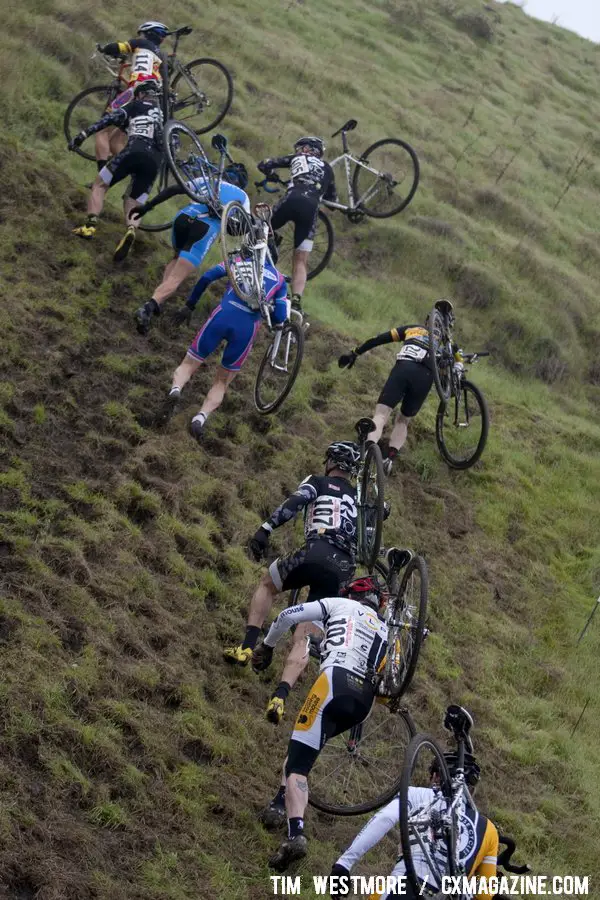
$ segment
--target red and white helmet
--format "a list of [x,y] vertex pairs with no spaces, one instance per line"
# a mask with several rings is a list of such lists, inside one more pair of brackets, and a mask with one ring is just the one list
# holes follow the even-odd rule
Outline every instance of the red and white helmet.
[[364,605],[371,607],[375,612],[380,613],[385,609],[389,598],[389,594],[386,587],[373,574],[356,578],[345,586],[341,592],[341,596],[346,596]]

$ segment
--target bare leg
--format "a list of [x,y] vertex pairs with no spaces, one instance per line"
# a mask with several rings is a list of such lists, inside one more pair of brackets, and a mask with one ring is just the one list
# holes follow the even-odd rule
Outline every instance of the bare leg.
[[112,133],[115,129],[111,128],[107,128],[99,132],[95,135],[95,149],[96,159],[99,161],[107,161],[111,156],[110,138]]
[[141,221],[140,218],[131,219],[131,213],[140,206],[139,200],[134,200],[127,194],[124,199],[124,211],[125,225],[128,227],[138,228]]
[[299,774],[291,773],[287,779],[285,796],[286,804],[286,811],[288,819],[295,817],[304,818],[305,813],[308,802],[308,785],[306,777]]
[[297,294],[302,296],[306,285],[307,278],[309,251],[294,250],[293,259],[293,266],[291,287],[292,295]]
[[110,152],[109,156],[115,156],[123,150],[127,144],[127,135],[119,128],[115,127],[112,131],[109,138]]
[[88,215],[99,215],[103,209],[106,193],[109,188],[98,176],[93,183],[90,196],[88,202],[87,209]]
[[220,367],[215,377],[215,379],[206,397],[199,414],[204,414],[205,418],[211,413],[218,409],[222,402],[229,385],[237,373]]
[[411,417],[407,417],[399,413],[396,418],[396,422],[392,431],[389,444],[390,448],[395,448],[396,450],[400,450],[406,441],[408,426]]
[[166,267],[162,282],[155,290],[153,294],[153,298],[159,306],[176,291],[180,284],[192,274],[196,270],[196,266],[189,261],[179,257]]
[[373,417],[373,421],[375,422],[375,429],[369,433],[369,440],[376,442],[380,439],[384,428],[390,416],[392,409],[386,405],[377,403]]
[[269,572],[267,571],[263,575],[255,592],[251,601],[247,624],[250,626],[262,627],[263,622],[269,613],[276,596],[279,593],[273,581]]
[[174,371],[173,376],[172,387],[177,388],[181,391],[191,378],[196,371],[204,364],[187,354],[186,355],[176,370]]
[[299,624],[294,632],[292,647],[288,655],[283,672],[280,680],[287,683],[292,688],[305,670],[308,665],[310,657],[308,643],[308,638],[310,634],[320,634],[321,630],[311,623]]

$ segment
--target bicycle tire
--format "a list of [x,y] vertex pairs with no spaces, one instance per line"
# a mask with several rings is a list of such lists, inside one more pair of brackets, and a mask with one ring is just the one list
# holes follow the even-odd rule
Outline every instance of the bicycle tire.
[[[425,561],[421,556],[417,555],[410,560],[403,573],[399,588],[397,584],[398,573],[391,574],[389,585],[391,593],[395,595],[391,605],[388,620],[397,619],[406,608],[406,596],[409,580],[414,572],[418,570],[420,579],[420,586],[416,616],[412,617],[415,624],[410,623],[409,630],[413,638],[408,660],[405,664],[400,683],[396,686],[393,677],[388,678],[392,660],[395,656],[397,636],[393,632],[394,627],[388,623],[388,647],[386,665],[384,672],[384,682],[389,689],[389,695],[394,699],[398,699],[408,690],[415,672],[423,639],[428,605],[428,573]],[[393,657],[390,644],[393,639],[394,645]]]
[[[452,353],[445,316],[434,306],[429,316],[428,327],[429,349],[429,356],[435,387],[441,402],[446,404],[450,398],[452,389],[451,364]],[[437,352],[439,343],[441,344],[440,351],[444,358],[450,357],[446,362],[445,371],[441,371]]]
[[[409,824],[409,790],[413,785],[413,772],[417,755],[421,749],[427,747],[436,758],[440,773],[443,793],[447,796],[450,789],[451,780],[449,770],[441,748],[435,738],[428,734],[420,733],[413,737],[405,753],[399,793],[400,814],[399,818],[402,854],[406,870],[406,877],[413,890],[418,894],[422,889],[422,881],[417,875],[412,854],[411,828]],[[448,856],[449,875],[457,875],[456,868],[451,852]]]
[[[219,124],[228,112],[231,106],[233,97],[233,79],[228,69],[221,63],[217,60],[209,58],[198,58],[186,64],[183,68],[186,73],[196,82],[196,75],[190,71],[201,66],[210,66],[220,71],[225,78],[227,86],[225,103],[216,116],[201,128],[194,128],[195,134],[202,134],[209,131]],[[181,118],[180,113],[184,107],[181,105],[183,101],[175,102],[172,107],[172,115],[176,118]],[[172,90],[176,91],[178,85],[184,77],[180,71],[175,77],[171,83]]]
[[[309,254],[307,280],[313,279],[325,269],[331,260],[335,244],[334,230],[330,219],[323,210],[318,210],[318,220],[323,224],[327,241],[324,245],[324,249],[320,256],[315,256],[315,247]],[[294,247],[293,248],[293,223],[289,223],[289,228],[284,227],[276,233],[282,236],[282,240],[277,249],[278,253],[277,264],[279,270],[291,276]],[[315,238],[321,233],[317,224]]]
[[[451,412],[452,403],[439,403],[436,419],[436,441],[440,454],[449,467],[459,470],[466,470],[475,464],[481,456],[485,448],[489,431],[489,412],[486,400],[481,391],[470,380],[462,379],[460,390],[460,394],[466,398],[467,392],[471,392],[474,396],[481,415],[481,432],[474,452],[466,458],[460,458],[453,456],[444,439],[445,420]],[[454,416],[458,419],[459,405],[459,397],[454,396]]]
[[[352,189],[358,209],[370,217],[377,218],[386,218],[396,215],[408,206],[417,190],[420,178],[420,167],[417,155],[413,148],[406,142],[399,139],[386,138],[378,141],[369,146],[360,157],[360,162],[366,162],[372,153],[386,145],[400,147],[407,153],[412,165],[412,180],[408,192],[392,209],[385,212],[380,212],[360,202],[360,195],[359,182],[361,175],[365,170],[360,164],[356,165],[352,179]],[[377,180],[381,180],[380,174]],[[388,176],[388,184],[390,180]]]
[[282,346],[288,335],[293,335],[297,348],[296,356],[284,386],[274,401],[264,402],[260,395],[260,386],[263,375],[270,363],[270,355],[275,336],[271,341],[261,361],[254,386],[254,400],[257,410],[262,414],[271,414],[278,409],[289,394],[297,378],[302,360],[304,347],[304,330],[295,322],[287,322],[284,326],[282,332],[280,346]]
[[[395,777],[387,787],[373,797],[359,803],[330,802],[319,795],[318,781],[313,785],[319,774],[318,760],[312,775],[311,790],[309,796],[309,804],[322,812],[335,816],[345,817],[359,815],[371,812],[383,806],[396,796],[400,790],[401,775]],[[359,749],[380,726],[376,726],[369,731],[362,730],[356,744],[349,748],[350,735],[353,729],[331,740],[339,740],[340,745],[346,743],[349,771],[358,770],[357,777],[360,777],[360,772],[369,766],[364,760],[359,763]],[[389,711],[382,704],[376,708],[381,711],[381,716],[387,715],[398,716],[402,723],[402,729],[406,731],[412,741],[416,732],[415,724],[409,712],[405,707],[401,707],[394,711]],[[353,728],[361,727],[368,728],[371,716],[361,724]],[[397,747],[393,746],[393,762],[397,761]],[[319,758],[322,760],[322,754],[332,742],[330,741],[323,749]],[[327,784],[332,785],[334,781],[330,779]],[[356,790],[356,780],[353,784],[353,789]],[[391,724],[396,724],[394,719]],[[386,746],[391,742],[387,741]]]
[[[82,100],[95,94],[104,94],[106,99],[104,106],[104,110],[118,93],[117,89],[112,85],[100,85],[87,88],[77,94],[68,105],[63,118],[63,129],[67,144],[82,128],[71,129],[71,121],[75,108],[80,104]],[[97,156],[84,150],[83,145],[77,148],[73,151],[83,158],[95,162]],[[88,125],[95,124],[91,120]],[[102,114],[101,112],[98,119]]]
[[[380,447],[374,443],[369,446],[365,458],[361,494],[365,491],[370,479],[370,467],[374,467],[376,494],[375,503],[368,507],[362,495],[358,513],[361,518],[359,561],[371,572],[377,559],[381,543],[384,509],[384,481],[383,462]],[[374,509],[375,513],[373,524],[368,523],[368,515],[369,509]],[[370,540],[368,534],[367,528],[375,528]]]
[[[223,259],[231,287],[239,298],[246,303],[258,305],[257,291],[262,287],[257,284],[255,259],[248,260],[248,251],[244,245],[245,236],[252,236],[254,226],[251,217],[239,201],[235,200],[226,204],[221,214],[220,239]],[[242,280],[240,276],[241,270],[239,256],[247,262],[251,262],[253,276],[252,283]]]
[[[165,125],[164,132],[164,144],[167,163],[175,179],[184,192],[194,203],[205,203],[209,200],[213,201],[218,198],[210,196],[212,187],[213,169],[195,132],[183,123],[171,118]],[[189,162],[190,156],[186,162],[178,160],[177,155],[180,148],[181,137],[176,135],[185,135],[194,147],[193,163]],[[202,189],[194,187],[197,178],[206,185]]]

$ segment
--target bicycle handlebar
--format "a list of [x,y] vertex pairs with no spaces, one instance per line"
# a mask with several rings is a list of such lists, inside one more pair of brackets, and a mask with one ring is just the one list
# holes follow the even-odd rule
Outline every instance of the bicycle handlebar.
[[497,861],[497,865],[502,867],[508,872],[515,874],[525,874],[531,871],[528,865],[517,866],[509,862],[516,848],[516,843],[512,838],[503,835],[499,835],[499,843],[507,845],[506,848],[498,856]]
[[490,356],[490,351],[481,351],[479,352],[475,352],[471,353],[463,354],[463,360],[468,363],[471,364],[479,358]]
[[276,173],[270,173],[261,181],[255,181],[255,186],[260,189],[264,189],[268,193],[279,193],[279,188],[268,188],[269,183],[280,185],[286,184]]

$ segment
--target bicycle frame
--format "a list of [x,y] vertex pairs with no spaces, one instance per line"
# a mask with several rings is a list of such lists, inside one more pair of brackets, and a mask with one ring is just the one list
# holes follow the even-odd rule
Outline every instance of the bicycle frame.
[[[349,203],[347,205],[337,202],[325,200],[321,200],[321,205],[331,209],[336,209],[343,212],[351,212],[357,210],[360,204],[366,200],[369,200],[378,187],[376,181],[373,188],[362,197],[357,200],[354,196],[350,168],[350,163],[360,166],[375,175],[379,174],[376,170],[366,164],[347,150],[329,163],[332,169],[343,162],[346,181],[347,194]],[[345,139],[345,132],[343,136]]]

